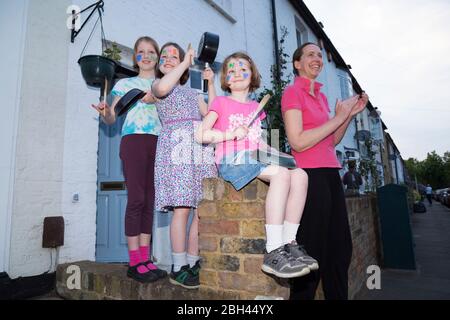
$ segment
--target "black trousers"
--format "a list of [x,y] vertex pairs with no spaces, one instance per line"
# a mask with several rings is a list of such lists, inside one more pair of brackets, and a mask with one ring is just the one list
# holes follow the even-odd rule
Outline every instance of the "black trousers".
[[305,247],[307,253],[318,261],[320,269],[302,277],[293,279],[290,300],[313,300],[321,278],[325,299],[330,300],[348,300],[348,269],[350,265],[352,252],[352,243],[343,188],[338,169],[334,168],[319,168],[317,169],[305,169],[309,178],[308,192],[305,207],[297,237],[297,242]]

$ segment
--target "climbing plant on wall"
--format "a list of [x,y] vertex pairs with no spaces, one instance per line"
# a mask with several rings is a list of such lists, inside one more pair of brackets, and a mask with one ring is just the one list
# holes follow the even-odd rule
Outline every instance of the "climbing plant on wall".
[[258,98],[259,102],[266,94],[271,94],[271,98],[265,107],[265,111],[267,116],[265,121],[268,132],[268,142],[270,145],[274,145],[276,141],[271,141],[271,134],[272,130],[279,130],[279,141],[280,151],[289,152],[290,148],[288,144],[283,120],[281,112],[281,100],[283,92],[287,85],[289,85],[292,77],[292,74],[285,75],[288,68],[289,55],[285,51],[284,43],[288,34],[287,28],[284,25],[281,29],[281,36],[279,42],[279,48],[277,53],[280,63],[277,69],[277,64],[271,65],[271,88],[264,87]]
[[381,185],[381,181],[378,170],[377,171],[376,153],[373,149],[373,141],[370,137],[365,139],[364,143],[368,154],[360,159],[358,171],[365,180],[366,182],[366,191],[372,192],[376,192],[376,189]]

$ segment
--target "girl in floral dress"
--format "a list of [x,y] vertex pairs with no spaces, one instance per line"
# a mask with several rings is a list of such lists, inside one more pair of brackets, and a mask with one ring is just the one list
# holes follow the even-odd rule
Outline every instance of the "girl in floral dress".
[[[153,84],[152,89],[153,93],[159,100],[156,105],[163,127],[159,137],[156,156],[155,177],[156,209],[161,210],[173,209],[174,213],[170,228],[170,236],[172,247],[172,255],[173,263],[170,278],[171,283],[191,289],[199,287],[198,224],[198,216],[195,210],[202,199],[202,179],[217,176],[213,149],[194,142],[194,133],[196,125],[202,121],[202,117],[208,112],[208,106],[196,90],[183,86],[189,78],[189,68],[195,52],[189,48],[187,54],[177,43],[167,43],[161,48],[159,67],[156,72],[157,79]],[[215,94],[212,70],[208,68],[204,73],[204,78],[209,80],[209,101],[214,100]],[[188,237],[186,237],[188,218],[193,207],[194,213]]]

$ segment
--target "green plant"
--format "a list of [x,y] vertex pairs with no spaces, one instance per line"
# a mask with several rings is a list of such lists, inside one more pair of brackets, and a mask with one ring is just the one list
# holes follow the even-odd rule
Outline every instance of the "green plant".
[[360,160],[359,165],[358,171],[360,172],[361,176],[365,178],[366,183],[365,187],[365,191],[376,192],[376,190],[381,184],[381,180],[377,168],[376,157],[375,159],[376,153],[372,148],[373,142],[372,138],[367,138],[364,143],[367,150],[367,156]]
[[111,46],[111,47],[106,48],[103,52],[103,56],[116,61],[120,61],[121,60],[121,56],[120,53],[122,52],[117,45],[116,41],[115,43],[114,41]]
[[279,43],[279,49],[277,53],[280,63],[279,67],[275,64],[271,66],[271,84],[272,88],[265,87],[258,97],[259,102],[266,94],[271,94],[271,98],[265,107],[266,117],[265,121],[268,132],[268,144],[271,145],[275,142],[271,140],[271,133],[275,130],[279,130],[279,141],[280,151],[289,152],[289,147],[286,136],[284,124],[281,112],[281,100],[283,92],[287,85],[289,85],[292,75],[288,75],[285,80],[283,79],[287,66],[289,56],[285,51],[284,43],[285,43],[288,32],[286,26],[281,26],[281,35]]

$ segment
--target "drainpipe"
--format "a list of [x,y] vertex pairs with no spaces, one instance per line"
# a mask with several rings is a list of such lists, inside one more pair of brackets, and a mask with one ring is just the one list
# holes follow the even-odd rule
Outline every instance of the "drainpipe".
[[397,155],[394,149],[394,161],[395,167],[396,177],[396,181],[398,185],[399,183],[398,169],[397,166]]
[[[358,123],[357,116],[355,116],[354,119],[355,127],[356,131],[355,134],[357,134],[358,130]],[[356,139],[357,148],[359,153],[361,154],[359,141],[360,140]]]
[[276,9],[275,0],[271,0],[272,21],[273,27],[274,38],[275,56],[276,68],[275,73],[276,79],[279,83],[281,81],[280,72],[280,58],[278,54],[279,50],[279,44],[277,26]]

